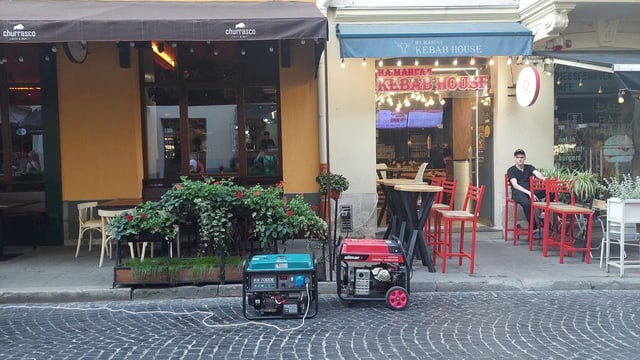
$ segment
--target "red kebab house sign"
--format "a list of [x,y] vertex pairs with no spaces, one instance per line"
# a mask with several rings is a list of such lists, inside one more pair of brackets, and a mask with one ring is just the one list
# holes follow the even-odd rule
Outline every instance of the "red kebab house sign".
[[472,76],[451,74],[433,75],[432,68],[414,67],[405,67],[401,68],[379,68],[376,73],[377,77],[377,92],[402,92],[425,91],[455,91],[482,90],[488,87],[489,75],[484,75]]

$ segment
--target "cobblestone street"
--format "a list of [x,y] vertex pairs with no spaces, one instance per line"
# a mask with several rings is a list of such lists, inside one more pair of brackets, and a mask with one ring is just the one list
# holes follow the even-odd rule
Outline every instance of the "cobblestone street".
[[640,310],[637,306],[639,291],[554,291],[544,292],[422,293],[412,295],[410,304],[405,311],[392,311],[379,302],[361,302],[345,306],[333,295],[321,295],[319,315],[311,319],[270,320],[259,323],[250,323],[243,318],[240,298],[219,298],[208,300],[185,300],[46,305],[3,305],[0,310],[0,359],[229,359],[426,359],[488,359],[507,358],[556,359],[565,358],[588,359],[637,359],[637,350],[640,345]]

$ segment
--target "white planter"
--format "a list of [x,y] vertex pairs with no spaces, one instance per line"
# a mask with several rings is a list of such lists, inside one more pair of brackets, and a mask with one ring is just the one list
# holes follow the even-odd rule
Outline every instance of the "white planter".
[[607,217],[609,221],[613,221],[621,223],[640,223],[640,199],[627,199],[623,200],[619,198],[609,198],[607,201]]

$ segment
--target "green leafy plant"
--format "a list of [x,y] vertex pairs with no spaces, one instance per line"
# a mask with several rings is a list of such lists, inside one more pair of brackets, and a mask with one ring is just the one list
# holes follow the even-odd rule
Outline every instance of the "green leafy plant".
[[120,239],[124,236],[138,236],[144,232],[163,235],[167,239],[171,239],[175,238],[176,234],[175,228],[176,218],[172,213],[163,209],[159,202],[147,201],[144,204],[137,206],[130,211],[122,213],[111,221],[108,229],[110,236],[116,239]]
[[342,175],[329,172],[321,172],[316,178],[316,182],[320,185],[319,192],[321,194],[326,195],[330,190],[334,190],[338,192],[343,192],[349,189],[350,184],[346,177]]
[[138,259],[129,259],[123,262],[122,267],[126,267],[131,268],[132,276],[137,279],[150,279],[165,275],[167,275],[167,270],[168,262],[166,258],[154,258],[150,259],[145,259],[143,262]]
[[615,197],[623,200],[628,199],[640,199],[640,176],[633,177],[629,174],[623,174],[622,176],[605,178],[602,187],[605,190],[609,197]]
[[558,168],[542,169],[538,170],[547,178],[554,178],[563,181],[573,181],[573,191],[578,201],[587,201],[595,197],[598,192],[600,184],[598,175],[589,171],[585,171],[563,167]]

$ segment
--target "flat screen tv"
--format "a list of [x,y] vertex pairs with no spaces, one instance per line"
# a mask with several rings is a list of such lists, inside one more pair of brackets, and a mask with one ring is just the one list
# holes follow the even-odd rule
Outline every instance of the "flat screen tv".
[[436,110],[410,110],[408,114],[408,118],[407,125],[408,128],[433,128],[438,127],[442,125],[443,119],[443,109],[438,109]]
[[376,127],[378,129],[392,129],[407,128],[407,113],[403,112],[395,112],[391,110],[378,110],[377,114]]

